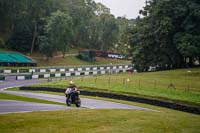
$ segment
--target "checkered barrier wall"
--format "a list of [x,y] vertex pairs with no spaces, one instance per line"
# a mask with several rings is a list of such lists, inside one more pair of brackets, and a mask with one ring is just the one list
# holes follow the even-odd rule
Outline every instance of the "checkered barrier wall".
[[43,68],[39,68],[23,69],[0,69],[0,74],[10,74],[27,73],[50,73],[48,72],[52,73],[61,72],[66,72],[71,71],[69,72],[76,71],[82,71],[99,70],[103,70],[107,69],[106,70],[112,69],[116,70],[114,69],[128,68],[129,65],[117,65],[109,66],[111,65],[107,65],[103,66],[80,66],[76,67],[78,66],[72,67],[74,66],[70,67],[64,67],[56,68],[58,67],[47,68],[49,67]]
[[15,78],[18,80],[26,80],[31,79],[48,78],[56,78],[65,77],[78,76],[82,76],[99,75],[108,74],[117,73],[126,72],[128,68],[128,65],[123,65],[125,66],[120,65],[122,66],[116,66],[96,67],[92,67],[80,68],[82,67],[74,68],[69,68],[67,72],[66,70],[59,71],[53,70],[55,69],[50,70],[50,72],[44,72],[44,70],[43,69],[43,73],[37,74],[32,74],[20,75]]
[[[33,73],[31,72],[36,73],[36,72],[39,73],[46,73],[50,72],[51,73],[60,72],[64,72],[71,71],[69,72],[76,71],[80,71],[87,70],[85,71],[93,70],[97,70],[97,67],[87,67],[83,68],[79,67],[75,68],[70,67],[72,68],[51,68],[47,69],[49,68],[37,69],[38,68],[34,69],[26,69],[22,70],[24,69],[18,70],[0,70],[0,73],[3,74],[7,74],[22,73]],[[104,70],[104,67],[100,67],[103,68]]]

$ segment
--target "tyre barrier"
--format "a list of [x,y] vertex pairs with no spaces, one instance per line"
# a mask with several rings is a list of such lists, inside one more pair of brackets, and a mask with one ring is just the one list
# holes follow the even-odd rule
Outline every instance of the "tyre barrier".
[[[97,97],[95,96],[106,98],[110,98],[120,100],[124,100],[129,101],[143,103],[158,106],[163,107],[180,111],[196,114],[200,115],[200,107],[198,106],[193,106],[185,104],[182,104],[175,101],[170,100],[170,103],[169,101],[146,98],[137,96],[131,96],[123,94],[118,94],[106,92],[93,91],[83,90],[85,89],[80,87],[81,93],[81,95],[92,96]],[[39,91],[59,92],[60,92],[64,93],[65,91],[64,89],[58,88],[39,87],[28,87],[24,86],[26,87],[20,87],[20,90],[24,90]]]
[[0,82],[5,81],[5,76],[1,75],[0,76]]

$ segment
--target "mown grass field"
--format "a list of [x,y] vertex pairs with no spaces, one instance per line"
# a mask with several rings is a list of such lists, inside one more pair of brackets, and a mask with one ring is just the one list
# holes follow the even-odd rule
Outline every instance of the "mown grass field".
[[[153,98],[163,99],[174,100],[191,104],[200,105],[200,68],[196,68],[192,69],[183,69],[166,71],[146,73],[124,74],[105,75],[101,76],[89,77],[82,77],[73,79],[76,85],[82,88],[92,90],[104,91],[108,91],[122,94],[137,95],[145,96]],[[60,81],[56,82],[52,82],[36,84],[31,86],[40,87],[44,87],[61,88],[65,89],[69,82],[67,81]],[[168,86],[172,83],[175,88]]]
[[122,60],[112,59],[100,58],[96,58],[96,61],[92,62],[86,61],[81,60],[74,56],[68,56],[70,57],[61,58],[63,57],[49,59],[48,61],[44,59],[36,59],[36,60],[38,64],[38,66],[62,66],[77,65],[95,65],[108,64],[112,63],[113,64],[130,64],[130,61]]
[[0,100],[15,100],[19,101],[32,102],[38,103],[51,104],[66,105],[63,103],[55,102],[44,100],[37,99],[35,98],[31,98],[19,96],[9,94],[1,93],[0,91]]
[[[0,115],[0,132],[3,133],[13,133],[11,132],[20,133],[36,133],[40,132],[45,133],[61,133],[65,132],[70,133],[128,133],[188,133],[199,133],[200,124],[200,116],[192,114],[167,109],[158,107],[150,106],[154,109],[161,111],[159,112],[146,111],[124,110],[93,110],[89,109],[73,110],[69,110],[45,112],[37,112],[18,114],[14,114]],[[132,101],[128,103],[135,105]]]
[[[98,57],[97,56],[96,61],[93,62],[85,61],[79,59],[75,56],[69,56],[64,58],[60,57],[56,58],[52,58],[47,61],[46,59],[40,58],[33,58],[36,60],[38,67],[60,66],[71,66],[92,65],[110,65],[110,63],[115,64],[130,64],[131,62],[131,61],[115,59],[104,58],[100,58]],[[24,69],[33,68],[31,67],[4,67],[0,66],[0,68],[15,69]]]

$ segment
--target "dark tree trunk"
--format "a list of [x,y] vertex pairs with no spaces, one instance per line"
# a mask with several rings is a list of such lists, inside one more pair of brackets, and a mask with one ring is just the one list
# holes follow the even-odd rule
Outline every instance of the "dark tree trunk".
[[65,51],[62,52],[63,58],[65,58]]
[[32,55],[34,48],[35,42],[37,35],[37,23],[35,23],[34,31],[33,36],[31,47],[30,55]]
[[200,54],[198,57],[198,62],[200,66]]
[[192,67],[193,65],[193,58],[191,57],[189,57],[189,64],[188,62],[189,67]]
[[46,60],[48,63],[49,59],[49,56],[46,56]]
[[179,55],[179,63],[178,68],[185,68],[186,66],[186,64],[183,56],[181,55]]

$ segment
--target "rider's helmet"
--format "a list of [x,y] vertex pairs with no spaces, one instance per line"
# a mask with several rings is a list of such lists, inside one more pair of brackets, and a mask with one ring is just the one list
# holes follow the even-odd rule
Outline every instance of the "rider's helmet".
[[70,84],[74,84],[74,83],[71,79]]

